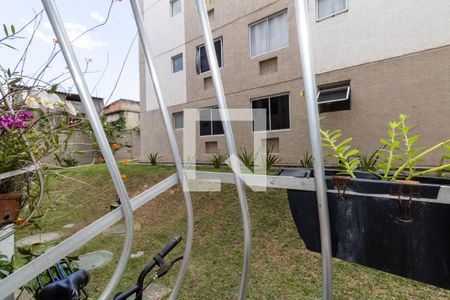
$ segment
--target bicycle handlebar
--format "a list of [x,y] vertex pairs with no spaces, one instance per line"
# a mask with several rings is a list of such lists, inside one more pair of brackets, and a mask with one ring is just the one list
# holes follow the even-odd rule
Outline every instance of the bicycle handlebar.
[[[89,281],[89,273],[84,270],[78,270],[64,279],[55,281],[44,286],[38,295],[38,300],[76,300],[80,299],[80,291],[86,286]],[[161,276],[167,272],[176,260],[175,260],[169,265],[165,264],[162,259],[179,244],[182,239],[181,235],[177,235],[169,241],[161,251],[155,255],[155,256],[140,274],[137,284],[120,294],[116,295],[113,299],[118,300],[126,299],[130,296],[134,294],[141,296],[144,288],[144,281],[149,272],[158,264],[164,263],[160,265],[161,269],[164,265],[164,271]]]
[[145,278],[148,274],[157,264],[156,257],[164,258],[165,256],[177,246],[182,239],[181,235],[177,235],[168,242],[160,252],[155,255],[155,256],[140,274],[136,285],[133,286],[127,290],[115,296],[112,300],[125,300],[132,295],[136,294],[136,299],[142,299],[142,294],[144,287],[144,282]]
[[157,254],[159,255],[163,258],[172,250],[174,250],[172,249],[178,245],[178,244],[182,239],[181,235],[177,235],[169,241],[163,249]]

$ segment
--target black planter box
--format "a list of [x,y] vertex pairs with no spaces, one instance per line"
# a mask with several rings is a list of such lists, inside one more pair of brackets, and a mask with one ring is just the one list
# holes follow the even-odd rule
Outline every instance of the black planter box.
[[[450,185],[450,179],[427,177],[419,178],[420,185],[403,185],[378,180],[368,173],[358,172],[357,179],[353,179],[348,182],[347,190],[372,195],[356,195],[328,193],[328,198],[332,245],[332,256],[338,258],[440,287],[450,289],[450,205],[426,202],[392,199],[387,196],[402,194],[402,199],[409,198],[409,196],[436,199],[441,185]],[[320,252],[320,237],[318,213],[315,192],[288,190],[289,205],[298,231],[306,246],[311,251]],[[313,177],[312,169],[287,169],[282,171],[281,176]],[[333,189],[338,182],[333,178],[337,171],[326,170],[327,189]]]

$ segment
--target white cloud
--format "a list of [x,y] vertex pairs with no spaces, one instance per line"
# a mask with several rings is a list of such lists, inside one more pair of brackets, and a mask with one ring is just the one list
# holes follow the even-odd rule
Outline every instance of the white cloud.
[[[106,46],[106,43],[98,39],[93,38],[90,32],[88,32],[73,42],[73,46],[82,49],[90,51],[94,50],[94,49]],[[65,23],[65,27],[69,38],[72,41],[86,31],[87,29],[84,25],[77,23]],[[49,43],[53,43],[54,35],[52,31],[50,23],[46,22],[44,25],[44,30],[36,30],[35,37],[45,42]],[[33,29],[27,29],[30,34],[32,33]]]
[[99,23],[103,23],[105,21],[105,17],[104,17],[98,12],[90,12],[90,14],[91,18],[99,22]]

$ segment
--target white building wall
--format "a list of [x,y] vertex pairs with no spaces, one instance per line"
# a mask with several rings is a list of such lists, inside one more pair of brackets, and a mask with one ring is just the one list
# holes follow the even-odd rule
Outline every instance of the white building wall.
[[[183,8],[181,13],[172,17],[171,14],[171,4],[169,0],[150,0],[144,2],[144,16],[145,24],[150,40],[150,45],[159,80],[164,98],[168,106],[180,104],[186,102],[186,81],[185,58],[185,33],[184,10],[184,0],[180,0]],[[145,72],[146,92],[146,111],[159,109],[148,68],[147,67]],[[182,53],[184,66],[183,70],[176,73],[172,73],[172,57]]]
[[450,0],[348,0],[348,11],[332,17],[316,22],[316,0],[309,0],[309,10],[311,15],[313,40],[317,73],[322,73],[351,66],[377,61],[443,46],[450,45]]

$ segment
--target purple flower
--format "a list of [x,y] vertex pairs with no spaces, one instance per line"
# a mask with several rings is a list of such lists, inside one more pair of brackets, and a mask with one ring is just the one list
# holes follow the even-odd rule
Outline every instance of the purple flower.
[[5,116],[1,116],[0,119],[0,129],[8,128],[13,129],[22,129],[27,128],[27,126],[19,117]]
[[25,121],[30,120],[32,120],[34,117],[32,113],[28,111],[25,111],[21,112],[18,116],[18,118]]

